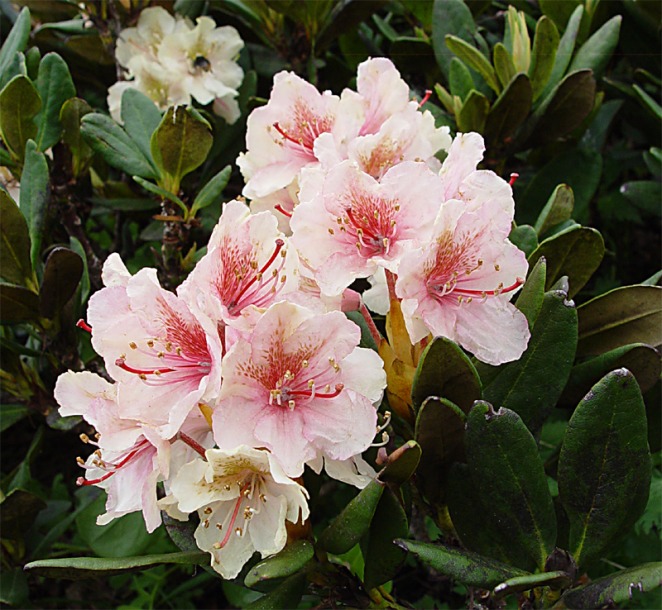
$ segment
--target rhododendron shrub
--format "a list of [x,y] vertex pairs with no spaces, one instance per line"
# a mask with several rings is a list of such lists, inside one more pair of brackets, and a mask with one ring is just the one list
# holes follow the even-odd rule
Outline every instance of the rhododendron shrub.
[[[522,9],[452,0],[429,2],[131,2],[54,2],[15,11],[12,2],[0,3],[0,29],[13,22],[0,51],[0,373],[2,603],[16,607],[60,607],[62,598],[82,607],[492,607],[553,608],[640,607],[660,582],[658,418],[662,335],[659,277],[632,244],[651,236],[659,189],[659,143],[637,124],[658,115],[653,65],[637,70],[620,47],[618,71],[609,67],[622,20],[587,4],[565,13],[554,3],[522,3]],[[639,285],[622,276],[621,260],[636,258]],[[627,14],[645,34],[643,8],[632,2]],[[641,80],[630,91],[618,76],[632,72]],[[60,584],[59,576],[108,585]]]

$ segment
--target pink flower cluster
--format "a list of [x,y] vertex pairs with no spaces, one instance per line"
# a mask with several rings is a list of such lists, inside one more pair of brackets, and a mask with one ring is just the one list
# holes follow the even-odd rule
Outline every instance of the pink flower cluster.
[[[299,478],[306,467],[362,488],[375,473],[361,457],[378,432],[377,412],[386,384],[384,364],[376,352],[360,347],[360,330],[342,311],[359,308],[360,296],[349,288],[355,279],[388,274],[391,300],[399,298],[412,344],[432,334],[453,338],[483,361],[496,364],[520,357],[530,336],[525,318],[508,301],[528,270],[525,256],[507,240],[515,209],[509,185],[491,172],[475,170],[484,148],[477,134],[458,135],[452,143],[446,129],[436,129],[432,115],[410,99],[410,90],[388,59],[372,59],[359,66],[356,91],[345,90],[340,97],[316,89],[290,72],[277,74],[270,101],[248,118],[247,152],[238,159],[252,207],[239,200],[226,203],[205,255],[175,294],[160,287],[154,268],[131,275],[115,253],[106,260],[103,273],[104,288],[90,298],[87,318],[94,348],[103,358],[110,381],[90,372],[67,372],[59,378],[54,392],[62,415],[81,415],[98,431],[94,439],[82,437],[97,448],[82,465],[86,471],[79,483],[103,487],[109,495],[101,524],[128,513],[142,510],[149,531],[161,524],[161,510],[183,521],[196,511],[201,521],[195,535],[198,546],[211,554],[213,567],[227,579],[237,575],[256,550],[264,556],[281,551],[287,540],[286,523],[305,522],[309,513],[306,491]],[[444,148],[449,151],[443,165],[434,155]]]

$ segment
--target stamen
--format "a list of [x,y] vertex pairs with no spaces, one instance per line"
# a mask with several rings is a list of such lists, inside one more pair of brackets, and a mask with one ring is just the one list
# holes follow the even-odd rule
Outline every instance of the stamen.
[[157,376],[161,374],[175,371],[175,369],[169,368],[150,370],[137,369],[126,364],[125,359],[123,358],[119,358],[115,360],[115,365],[131,373],[138,374],[142,379],[146,378],[144,376],[151,374],[157,375]]
[[[117,464],[109,464],[113,469],[96,479],[86,479],[82,477],[79,477],[76,482],[78,486],[88,486],[97,484],[106,480],[114,474],[125,465],[138,453],[139,449],[137,448],[132,451],[122,460]],[[104,467],[107,465],[103,463],[98,466],[100,467]]]
[[430,98],[432,93],[433,92],[429,89],[425,91],[425,95],[424,96],[421,100],[418,105],[418,108],[421,108]]
[[511,188],[515,183],[519,177],[519,174],[515,172],[514,172],[510,174],[509,186],[510,184]]
[[[258,275],[261,277],[273,263],[284,246],[284,241],[280,238],[275,241],[275,249],[271,256],[259,271],[237,294],[229,305],[230,309],[236,307],[249,288],[258,280],[259,282]],[[275,268],[272,273],[275,277],[279,274]]]
[[525,281],[521,278],[517,278],[514,284],[504,288],[502,283],[494,290],[482,291],[469,289],[455,288],[454,292],[468,297],[466,302],[471,302],[471,296],[477,296],[481,297],[492,296],[498,296],[501,294],[510,292],[521,286]]
[[186,434],[180,431],[175,437],[178,438],[188,445],[204,458],[206,459],[206,455],[205,450],[199,443]]
[[301,146],[307,148],[304,144],[302,140],[298,140],[294,138],[285,132],[280,126],[278,122],[274,122],[273,126],[276,130],[284,139],[293,143]]
[[274,206],[277,211],[278,211],[287,217],[290,218],[292,217],[292,213],[289,212],[284,209],[281,205],[282,204],[278,204]]

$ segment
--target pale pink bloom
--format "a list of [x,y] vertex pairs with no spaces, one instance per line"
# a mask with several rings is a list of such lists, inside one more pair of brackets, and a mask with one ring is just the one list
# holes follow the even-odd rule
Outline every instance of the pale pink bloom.
[[334,460],[320,456],[308,462],[307,465],[315,472],[319,474],[323,467],[329,477],[354,486],[360,489],[364,488],[369,482],[375,478],[376,474],[375,470],[358,454],[346,460]]
[[291,240],[303,261],[313,270],[314,276],[323,293],[330,295],[340,294],[356,278],[372,276],[380,266],[395,272],[401,258],[409,249],[429,238],[433,221],[441,204],[439,178],[423,163],[404,162],[388,170],[379,182],[359,169],[348,160],[325,173],[321,170],[309,170],[303,173],[301,181],[300,203],[295,209],[291,222],[293,233]]
[[298,194],[299,188],[298,179],[296,179],[288,186],[263,197],[256,198],[251,200],[250,205],[251,212],[255,214],[264,211],[268,211],[274,214],[278,220],[278,229],[287,236],[291,235],[290,220],[294,209],[298,202]]
[[130,277],[117,255],[111,255],[104,267],[104,278],[111,284],[93,295],[88,306],[88,320],[92,328],[92,343],[95,349],[104,359],[109,375],[122,383],[117,393],[121,417],[137,420],[153,429],[165,440],[174,436],[191,410],[200,402],[213,402],[217,396],[220,384],[221,341],[214,325],[207,321],[206,325],[212,332],[206,332],[201,323],[202,317],[199,313],[193,314],[183,299],[160,287],[155,269],[144,269]]
[[278,230],[276,217],[271,212],[263,212],[251,215],[248,207],[237,199],[225,204],[222,214],[208,244],[208,251],[179,289],[179,294],[200,311],[215,321],[243,328],[258,316],[263,309],[298,288],[298,258],[296,252],[287,243],[287,238]]
[[235,578],[256,550],[265,558],[282,550],[287,540],[286,520],[292,523],[305,521],[309,515],[306,489],[286,476],[270,452],[239,445],[233,450],[210,449],[206,451],[206,461],[198,458],[182,467],[172,482],[171,491],[178,504],[177,509],[182,513],[199,512],[200,524],[194,533],[198,547],[211,554],[211,567],[227,579]]
[[289,476],[300,476],[305,463],[321,455],[332,460],[346,460],[366,450],[375,437],[376,411],[373,404],[380,401],[385,385],[385,375],[381,358],[371,350],[359,348],[360,329],[340,312],[332,312],[320,315],[292,303],[282,302],[273,305],[264,313],[252,331],[230,349],[224,359],[224,374],[221,395],[213,416],[214,436],[219,447],[229,449],[241,444],[268,449],[273,453]]
[[292,73],[280,72],[274,76],[274,83],[269,102],[264,106],[254,110],[248,118],[246,140],[247,152],[241,154],[236,161],[247,183],[242,194],[251,198],[264,197],[289,186],[302,168],[318,162],[313,149],[316,138],[321,134],[333,130],[338,108],[339,98],[329,92],[320,93],[315,87]]
[[461,201],[452,200],[445,203],[437,216],[431,241],[405,255],[401,262],[395,287],[396,293],[402,300],[402,310],[408,332],[413,343],[419,341],[429,333],[450,338],[471,352],[481,361],[495,365],[518,359],[526,348],[530,335],[526,317],[509,302],[513,291],[523,283],[528,267],[525,255],[507,240],[513,218],[496,202],[485,203],[477,212],[469,212]]
[[386,315],[390,309],[390,296],[388,292],[388,288],[384,269],[379,269],[376,273],[368,278],[371,287],[362,293],[363,301],[369,310],[380,315]]

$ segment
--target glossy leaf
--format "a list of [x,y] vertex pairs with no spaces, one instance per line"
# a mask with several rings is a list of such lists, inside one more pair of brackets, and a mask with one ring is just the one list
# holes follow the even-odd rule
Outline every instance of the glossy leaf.
[[27,577],[21,568],[14,568],[12,569],[4,568],[0,574],[0,602],[9,606],[24,607],[28,606],[28,586]]
[[26,142],[36,136],[38,129],[34,119],[41,107],[41,102],[37,90],[29,79],[22,75],[16,75],[0,92],[0,134],[4,143],[16,159],[22,160],[25,153]]
[[104,577],[129,571],[141,571],[154,566],[165,564],[192,565],[203,565],[209,562],[209,554],[198,551],[196,552],[182,552],[165,554],[147,555],[137,557],[115,558],[79,557],[39,560],[28,563],[24,569],[36,575],[56,578],[77,579],[104,576]]
[[19,52],[25,51],[29,38],[31,23],[30,12],[28,8],[24,7],[19,14],[15,22],[0,49],[0,89],[7,83],[6,74]]
[[181,180],[185,175],[199,167],[206,159],[212,144],[213,140],[209,125],[192,111],[184,107],[179,106],[169,108],[151,138],[151,151],[154,162],[161,174],[161,185],[171,192],[177,194]]
[[81,121],[84,116],[91,113],[92,109],[86,101],[80,98],[75,97],[66,101],[62,106],[60,113],[60,120],[62,127],[62,141],[68,146],[72,156],[72,168],[75,177],[81,174],[86,163],[92,155],[92,151],[83,138],[81,132]]
[[626,604],[632,599],[634,591],[649,592],[661,586],[662,582],[662,562],[652,562],[639,565],[595,580],[587,585],[568,591],[554,608],[593,608],[616,607],[622,604]]
[[502,406],[518,413],[530,430],[535,434],[539,429],[561,394],[570,374],[575,355],[577,343],[577,311],[565,292],[557,290],[545,294],[539,313],[533,327],[530,340],[527,349],[519,360],[500,367],[483,389],[483,398],[493,404]]
[[38,295],[24,287],[12,284],[0,283],[0,322],[6,324],[16,323],[35,319],[38,315],[39,301]]
[[605,250],[603,238],[597,230],[586,227],[574,227],[566,231],[552,236],[542,242],[529,258],[529,263],[534,264],[543,255],[547,262],[547,275],[546,286],[548,290],[561,276],[568,276],[570,289],[568,296],[572,297],[579,292],[592,276],[601,263]]
[[559,184],[554,191],[538,217],[534,227],[538,235],[542,235],[551,228],[570,219],[574,206],[574,195],[572,189],[566,184]]
[[497,42],[493,49],[493,63],[497,77],[502,87],[506,87],[515,76],[517,72],[512,59],[508,51],[502,42]]
[[4,431],[25,417],[29,412],[28,408],[24,405],[18,404],[10,404],[4,403],[0,405],[0,432]]
[[161,121],[161,113],[153,101],[137,89],[130,88],[124,91],[121,101],[121,116],[124,128],[146,159],[151,160],[151,137]]
[[43,279],[40,290],[40,315],[47,318],[54,318],[73,295],[78,287],[83,271],[83,262],[80,256],[69,249],[64,247],[55,247],[50,253],[45,263]]
[[644,343],[656,347],[662,344],[662,288],[655,286],[628,286],[618,288],[597,297],[584,304],[578,309],[579,321],[579,341],[577,353],[581,356],[601,354],[610,350],[633,343]]
[[539,313],[542,306],[545,291],[546,273],[546,260],[542,256],[530,269],[528,276],[525,283],[517,297],[515,305],[526,317],[530,328],[532,328]]
[[416,371],[412,388],[412,400],[415,408],[419,408],[429,396],[434,396],[448,399],[458,405],[463,411],[468,412],[474,401],[480,399],[481,389],[481,383],[475,368],[467,356],[455,342],[443,337],[435,337],[421,355]]
[[92,149],[103,157],[108,164],[130,175],[138,175],[144,178],[156,178],[156,173],[150,161],[126,132],[109,117],[99,113],[91,113],[83,117],[81,123],[81,133]]
[[473,586],[485,589],[490,589],[510,578],[526,575],[525,571],[486,557],[471,552],[445,546],[400,539],[397,544],[412,554],[425,564],[437,571],[467,586]]
[[318,546],[334,554],[341,554],[347,552],[358,542],[368,529],[384,489],[384,485],[377,480],[373,480],[351,500],[343,510],[321,534],[318,541]]
[[43,225],[50,194],[50,179],[48,165],[45,155],[37,150],[36,144],[32,140],[28,140],[25,152],[25,162],[21,182],[21,188],[19,198],[21,212],[25,215],[29,231],[31,246],[31,261],[34,269],[40,264]]
[[66,63],[57,53],[48,53],[40,62],[38,77],[36,84],[38,92],[42,102],[42,108],[36,119],[38,130],[36,141],[38,150],[44,151],[50,148],[59,141],[62,131],[62,126],[60,122],[60,112],[65,101],[75,96],[76,90]]
[[508,239],[528,256],[532,254],[538,246],[538,237],[536,231],[532,226],[525,224],[520,224],[511,230]]
[[450,64],[453,54],[447,46],[445,41],[446,35],[451,34],[466,41],[472,41],[476,26],[470,10],[463,0],[434,0],[432,18],[432,44],[437,62],[443,74],[448,77]]
[[297,573],[288,578],[275,589],[266,595],[258,599],[246,607],[247,610],[278,610],[282,608],[296,608],[305,590],[306,582],[306,575],[303,573]]
[[526,119],[531,109],[532,99],[532,85],[526,74],[520,73],[509,83],[491,107],[486,122],[484,135],[488,145],[499,146],[505,146],[515,135],[518,129]]
[[555,588],[564,588],[572,584],[572,580],[566,572],[561,570],[550,572],[543,572],[531,575],[521,576],[512,578],[498,585],[494,589],[494,593],[496,597],[503,597],[517,592],[528,591],[534,588],[549,586]]
[[376,509],[370,529],[367,535],[367,539],[362,546],[365,558],[364,583],[367,591],[384,584],[395,577],[406,558],[406,552],[400,547],[394,544],[394,540],[408,535],[408,521],[404,509],[392,489],[386,489],[383,494]]
[[415,437],[422,450],[421,460],[417,472],[416,482],[425,497],[433,504],[440,505],[445,502],[450,467],[456,462],[464,459],[464,442],[466,415],[459,407],[449,400],[432,396],[424,401],[417,415],[415,431]]
[[30,260],[30,242],[26,220],[17,205],[6,192],[0,189],[0,259],[2,263],[0,267],[0,277],[10,283],[24,285],[32,275],[32,268]]
[[533,93],[533,100],[538,99],[542,93],[551,75],[554,65],[556,54],[560,40],[558,31],[553,21],[544,15],[538,21],[536,27],[532,50],[531,63],[528,72],[531,82]]
[[630,202],[645,212],[659,216],[662,214],[660,207],[660,201],[662,201],[662,186],[659,181],[653,180],[647,180],[643,181],[631,181],[621,185],[620,192]]
[[254,588],[265,581],[271,581],[289,577],[303,568],[314,557],[314,549],[312,544],[306,540],[298,540],[287,546],[280,552],[259,562],[249,571],[244,580],[245,587]]
[[466,99],[469,94],[474,88],[474,83],[470,72],[463,62],[456,57],[453,57],[450,63],[449,72],[449,85],[451,94],[459,96],[462,100]]
[[199,192],[194,201],[191,211],[191,216],[194,217],[197,212],[220,200],[223,192],[230,178],[232,170],[231,166],[227,165],[205,184],[205,185]]
[[539,569],[543,568],[548,555],[554,550],[556,541],[556,517],[542,462],[539,456],[537,443],[519,416],[508,409],[500,408],[495,412],[490,404],[478,401],[468,415],[465,441],[468,467],[474,483],[481,492],[486,519],[498,523],[502,532],[516,549],[523,549]]
[[394,485],[399,486],[406,482],[415,472],[421,457],[421,448],[417,442],[410,440],[394,451],[388,456],[384,466],[377,476],[380,481]]
[[618,15],[613,17],[603,25],[579,48],[570,65],[569,72],[588,69],[592,70],[597,79],[601,77],[618,43],[622,16]]
[[610,373],[597,383],[576,408],[566,430],[559,458],[558,469],[559,496],[569,520],[569,549],[578,565],[584,565],[597,558],[629,530],[644,510],[648,496],[651,477],[651,459],[648,447],[646,413],[641,393],[633,375],[625,369],[619,369]]
[[475,131],[481,133],[484,131],[490,104],[487,98],[481,93],[474,89],[469,95],[456,116],[457,125],[459,130],[466,133],[467,132]]
[[450,34],[446,36],[446,44],[451,51],[470,67],[480,74],[491,89],[497,93],[500,93],[500,87],[493,67],[487,58],[476,48],[467,42],[456,36]]

